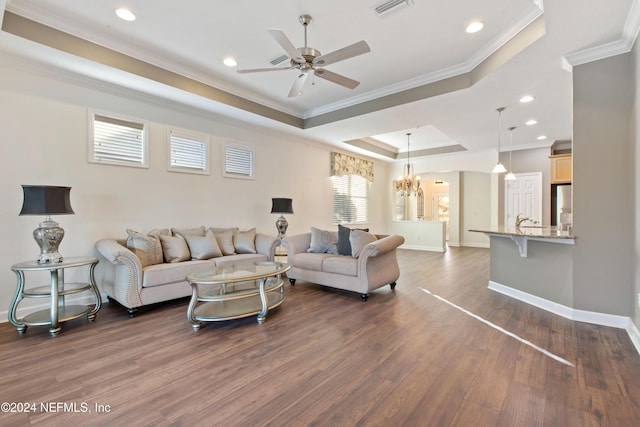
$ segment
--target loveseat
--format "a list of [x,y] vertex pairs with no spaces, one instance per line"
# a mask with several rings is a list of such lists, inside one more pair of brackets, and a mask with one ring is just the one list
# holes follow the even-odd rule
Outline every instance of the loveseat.
[[400,235],[378,236],[363,230],[353,230],[343,227],[339,229],[341,240],[337,232],[322,230],[312,227],[310,232],[287,237],[281,242],[286,250],[291,269],[287,272],[291,285],[295,285],[296,279],[344,290],[358,292],[364,302],[368,300],[369,292],[388,284],[394,289],[400,274],[396,251],[397,247],[404,243],[404,238]]
[[95,245],[101,257],[108,262],[101,262],[96,274],[99,287],[108,297],[126,307],[130,316],[134,317],[140,307],[164,301],[185,297],[191,295],[192,290],[185,278],[190,273],[210,267],[232,263],[269,261],[273,260],[275,249],[280,241],[277,237],[259,233],[254,229],[241,231],[237,228],[207,228],[202,226],[188,229],[155,229],[145,234],[127,228],[127,238],[119,239],[101,239]]

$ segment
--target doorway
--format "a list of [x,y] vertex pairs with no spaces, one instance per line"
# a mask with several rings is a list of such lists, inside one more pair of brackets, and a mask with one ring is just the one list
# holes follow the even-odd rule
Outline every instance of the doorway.
[[505,201],[504,222],[505,226],[514,226],[516,218],[518,214],[541,224],[542,220],[542,172],[527,173],[515,174],[516,180],[505,180]]

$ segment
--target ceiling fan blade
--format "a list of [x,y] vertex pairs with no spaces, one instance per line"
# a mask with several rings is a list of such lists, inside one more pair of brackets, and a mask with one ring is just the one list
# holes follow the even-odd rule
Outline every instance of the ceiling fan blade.
[[294,67],[267,67],[269,68],[265,68],[245,69],[237,70],[238,73],[246,73],[265,72],[274,71],[287,70],[294,69]]
[[363,40],[343,48],[318,57],[314,59],[313,64],[320,66],[324,66],[357,56],[366,53],[370,52],[370,46]]
[[298,75],[288,95],[288,97],[294,97],[298,96],[302,94],[302,89],[307,78],[307,73],[302,72]]
[[350,89],[356,88],[361,82],[348,78],[344,76],[330,71],[325,69],[317,69],[314,74],[319,77],[337,84],[341,85]]
[[301,54],[295,47],[288,38],[281,30],[277,29],[267,29],[267,30],[294,62],[299,63],[304,63],[305,61]]

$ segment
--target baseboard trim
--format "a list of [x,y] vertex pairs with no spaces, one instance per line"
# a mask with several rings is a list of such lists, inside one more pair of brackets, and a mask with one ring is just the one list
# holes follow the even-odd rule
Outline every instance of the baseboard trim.
[[493,281],[489,281],[488,288],[494,291],[516,299],[542,309],[561,316],[571,320],[611,327],[623,329],[627,332],[629,337],[637,352],[640,354],[640,332],[630,317],[587,311],[574,309],[522,291],[509,287]]
[[403,244],[398,248],[403,249],[417,250],[424,251],[441,252],[445,252],[445,249],[446,248],[415,245],[405,245]]
[[488,243],[475,243],[463,242],[460,246],[467,247],[481,248],[485,248],[489,249],[490,248],[490,244]]

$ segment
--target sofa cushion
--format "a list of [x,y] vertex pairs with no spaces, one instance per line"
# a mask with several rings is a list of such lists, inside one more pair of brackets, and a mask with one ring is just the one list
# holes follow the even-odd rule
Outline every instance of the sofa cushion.
[[149,265],[160,264],[163,262],[163,253],[161,243],[158,237],[159,231],[145,235],[130,229],[126,229],[128,236],[126,243],[126,247],[136,255],[140,261],[143,268]]
[[352,230],[349,238],[352,251],[353,258],[358,258],[363,248],[368,244],[378,240],[374,234],[365,231],[357,230]]
[[159,235],[164,256],[165,263],[173,263],[180,262],[189,260],[191,257],[188,246],[185,239],[179,235],[173,236],[169,236]]
[[251,229],[246,231],[236,231],[233,235],[233,243],[236,253],[241,254],[256,254],[255,240],[256,234],[256,228]]
[[337,256],[333,254],[321,253],[299,253],[294,255],[294,259],[292,264],[299,268],[303,269],[319,271],[323,271],[323,261],[328,258]]
[[223,231],[216,232],[216,229],[212,229],[220,249],[221,249],[223,255],[232,255],[236,253],[235,248],[233,244],[233,229],[227,229]]
[[176,264],[168,264],[168,263],[149,266],[143,269],[142,287],[150,287],[185,281],[187,275],[197,271],[206,269],[208,267],[213,267],[214,263],[210,260],[190,260]]
[[358,268],[358,260],[352,257],[346,256],[337,255],[323,259],[322,271],[328,273],[334,273],[343,275],[347,275],[355,277],[357,276]]
[[311,226],[311,241],[310,246],[307,252],[316,253],[324,253],[337,254],[337,249],[336,244],[338,236],[336,232],[326,231],[328,230],[322,230]]
[[268,257],[263,254],[235,254],[211,259],[211,261],[214,261],[217,266],[237,263],[252,262],[259,262],[268,261]]
[[[352,229],[338,224],[338,226],[337,252],[342,255],[346,255],[351,256],[352,254],[352,250],[350,242],[350,237],[351,231],[356,229]],[[368,232],[370,230],[367,228],[363,229],[358,229],[359,230]]]
[[199,260],[222,256],[222,252],[218,245],[217,240],[214,234],[211,230],[207,230],[204,236],[189,234],[184,234],[183,236],[187,243],[191,255],[191,259]]

